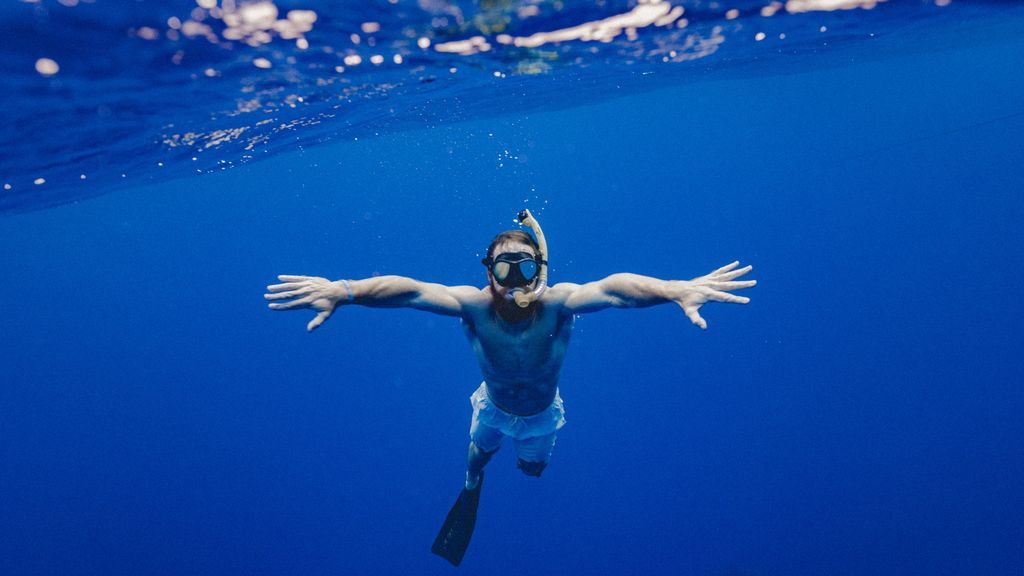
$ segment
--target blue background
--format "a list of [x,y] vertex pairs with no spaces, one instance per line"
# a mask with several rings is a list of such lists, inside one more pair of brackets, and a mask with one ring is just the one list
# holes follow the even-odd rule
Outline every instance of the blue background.
[[8,574],[444,574],[452,570],[428,548],[462,481],[470,411],[468,397],[481,378],[456,320],[412,311],[344,308],[314,334],[304,332],[311,313],[267,311],[261,294],[277,273],[357,278],[390,272],[448,284],[484,283],[480,254],[522,207],[534,208],[550,242],[553,281],[588,281],[619,271],[689,279],[736,259],[755,265],[749,306],[706,305],[707,332],[694,328],[675,306],[601,313],[579,318],[561,380],[569,420],[543,479],[523,477],[507,450],[491,464],[474,541],[461,571],[492,574],[1011,574],[1024,572],[1024,466],[1021,218],[1024,40],[1008,34],[957,38],[942,47],[651,90],[628,90],[587,106],[506,115],[327,144],[211,175],[144,186],[57,208],[0,218],[3,270],[0,283],[0,554]]

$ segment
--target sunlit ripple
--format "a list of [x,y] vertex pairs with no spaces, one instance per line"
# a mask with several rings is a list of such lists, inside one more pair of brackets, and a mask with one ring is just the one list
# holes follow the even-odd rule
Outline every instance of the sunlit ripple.
[[792,13],[819,11],[850,10],[855,8],[870,9],[875,7],[880,3],[887,0],[788,0],[785,4],[786,11]]
[[[686,10],[681,6],[673,6],[668,2],[654,0],[640,2],[630,11],[570,27],[546,32],[538,32],[525,37],[521,36],[499,35],[498,42],[502,44],[511,44],[518,47],[535,48],[548,44],[575,40],[605,42],[609,42],[622,34],[635,35],[637,29],[653,26],[671,26]],[[463,54],[470,54],[489,49],[489,45],[480,35],[467,40],[440,43],[435,45],[434,49],[440,52],[455,52]]]

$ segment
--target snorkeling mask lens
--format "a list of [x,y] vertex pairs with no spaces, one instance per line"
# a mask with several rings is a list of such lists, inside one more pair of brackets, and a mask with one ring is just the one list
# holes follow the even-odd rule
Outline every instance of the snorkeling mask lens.
[[511,264],[504,261],[493,262],[492,269],[492,273],[496,279],[500,282],[504,281],[508,276],[511,270]]
[[521,252],[516,253],[503,253],[491,259],[484,260],[485,264],[489,266],[494,277],[498,284],[505,287],[516,287],[523,286],[531,282],[537,275],[539,271],[539,266],[532,254]]
[[528,281],[532,281],[537,275],[539,268],[535,260],[530,260],[522,261],[519,265],[520,274]]

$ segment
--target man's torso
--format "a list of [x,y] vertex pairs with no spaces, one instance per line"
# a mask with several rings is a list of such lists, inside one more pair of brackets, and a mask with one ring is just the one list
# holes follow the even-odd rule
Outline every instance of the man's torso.
[[482,299],[466,309],[463,325],[480,364],[490,397],[498,407],[512,414],[531,415],[539,412],[550,406],[555,397],[559,375],[573,325],[573,316],[565,313],[562,305],[564,300],[556,290],[550,290],[522,316],[506,317],[490,304],[489,290],[484,289]]

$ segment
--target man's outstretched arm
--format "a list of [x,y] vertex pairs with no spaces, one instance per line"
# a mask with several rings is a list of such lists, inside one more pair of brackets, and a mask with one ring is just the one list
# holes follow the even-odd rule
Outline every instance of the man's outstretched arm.
[[291,300],[287,302],[275,302],[268,305],[272,310],[314,309],[318,314],[307,326],[307,331],[312,331],[324,322],[339,305],[354,304],[376,307],[409,307],[449,316],[461,316],[465,300],[480,292],[478,288],[467,286],[450,287],[440,284],[423,282],[400,276],[382,276],[359,280],[344,280],[332,281],[320,277],[281,275],[277,278],[283,283],[267,286],[266,300]]
[[630,273],[615,274],[601,280],[580,285],[560,284],[553,288],[562,288],[571,291],[564,302],[568,313],[587,313],[609,308],[645,307],[674,301],[682,308],[691,322],[703,329],[707,328],[707,323],[698,313],[699,308],[708,301],[712,301],[747,304],[750,298],[733,295],[730,291],[755,286],[756,280],[738,281],[734,280],[749,272],[753,267],[737,268],[737,261],[707,274],[687,281],[665,280]]

